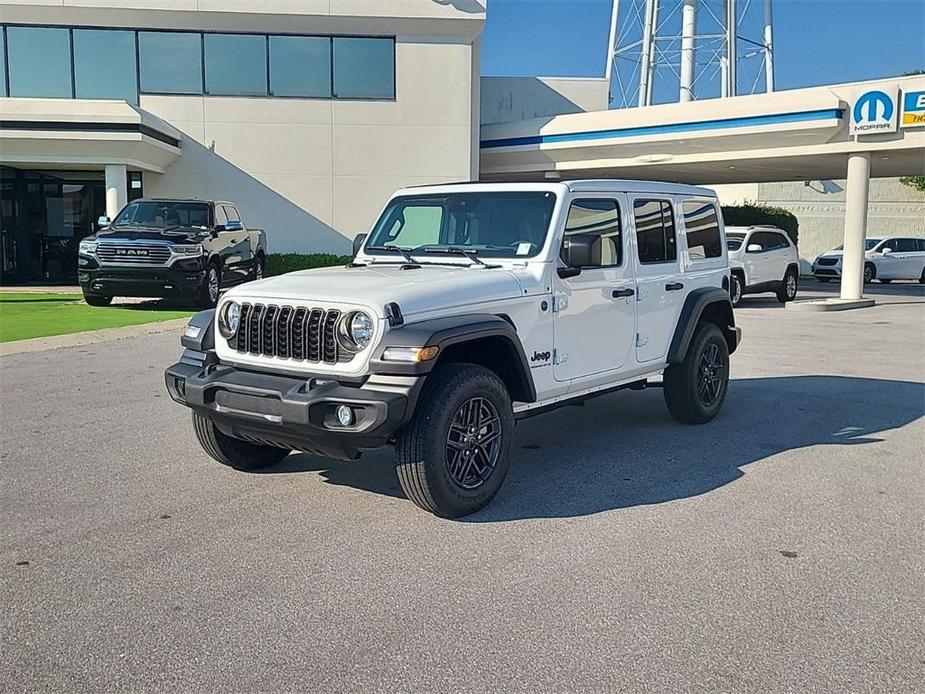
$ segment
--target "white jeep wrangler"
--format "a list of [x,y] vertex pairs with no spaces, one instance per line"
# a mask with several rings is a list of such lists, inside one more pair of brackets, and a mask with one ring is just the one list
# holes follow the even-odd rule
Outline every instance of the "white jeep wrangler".
[[391,198],[370,234],[355,239],[355,261],[345,267],[303,271],[244,284],[225,293],[215,309],[194,315],[186,329],[180,361],[166,370],[166,384],[172,399],[191,408],[195,432],[204,449],[219,462],[243,470],[276,464],[293,449],[353,460],[365,450],[395,444],[400,484],[412,502],[440,516],[459,517],[483,508],[498,491],[508,471],[516,420],[623,388],[640,389],[661,374],[668,410],[683,423],[705,423],[715,417],[726,399],[730,356],[740,341],[729,296],[730,278],[722,220],[713,191],[675,184],[606,180],[559,183],[459,184],[403,189]]

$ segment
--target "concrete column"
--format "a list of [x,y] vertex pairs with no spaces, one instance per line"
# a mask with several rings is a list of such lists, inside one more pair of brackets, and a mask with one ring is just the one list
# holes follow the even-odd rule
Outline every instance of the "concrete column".
[[863,283],[864,249],[866,236],[870,172],[870,153],[854,153],[849,155],[847,172],[844,243],[843,250],[841,292],[841,299],[857,300],[862,297]]
[[105,170],[106,206],[106,214],[110,219],[114,219],[118,213],[127,202],[127,167],[124,165],[106,165]]

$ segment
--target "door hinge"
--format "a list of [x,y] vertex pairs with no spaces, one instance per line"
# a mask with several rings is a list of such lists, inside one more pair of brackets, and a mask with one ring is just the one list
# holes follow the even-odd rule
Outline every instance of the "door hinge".
[[556,365],[567,363],[568,359],[568,354],[555,349],[553,351],[553,363]]
[[552,296],[552,312],[557,313],[562,311],[568,308],[568,296]]

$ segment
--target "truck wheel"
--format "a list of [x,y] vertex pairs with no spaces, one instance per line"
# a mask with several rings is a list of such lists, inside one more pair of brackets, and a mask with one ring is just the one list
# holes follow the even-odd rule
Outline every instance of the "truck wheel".
[[265,274],[265,261],[263,256],[257,256],[256,261],[253,268],[253,280],[260,280],[264,278]]
[[510,466],[510,450],[514,424],[511,400],[505,385],[492,371],[477,365],[449,364],[431,375],[419,402],[413,419],[399,437],[397,443],[399,481],[408,498],[421,508],[442,517],[455,518],[474,513],[487,505],[499,490]]
[[796,298],[798,287],[798,276],[797,271],[791,268],[786,272],[781,285],[776,294],[778,300],[782,303],[792,302]]
[[721,409],[728,388],[729,366],[728,346],[719,328],[711,323],[699,323],[684,360],[680,363],[668,366],[664,373],[663,380],[665,401],[672,416],[680,422],[694,424],[706,423],[713,419]]
[[194,429],[197,439],[206,453],[219,462],[232,468],[245,471],[261,469],[279,462],[289,455],[290,450],[269,446],[253,444],[226,435],[219,430],[210,419],[194,412],[192,416]]
[[211,262],[208,267],[203,285],[200,289],[197,304],[203,308],[210,308],[216,306],[218,299],[221,282],[220,277],[220,270],[217,263]]
[[94,295],[89,295],[83,294],[84,301],[89,305],[92,306],[102,307],[110,305],[114,297]]

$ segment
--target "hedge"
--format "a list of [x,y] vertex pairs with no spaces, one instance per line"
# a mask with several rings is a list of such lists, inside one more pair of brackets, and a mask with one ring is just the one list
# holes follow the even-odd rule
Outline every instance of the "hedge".
[[731,206],[722,206],[722,212],[725,225],[732,226],[773,225],[785,231],[791,239],[794,245],[798,245],[798,231],[799,223],[797,217],[791,212],[783,208],[769,206],[754,202],[747,202],[741,205]]
[[288,253],[284,254],[268,254],[265,272],[266,276],[274,276],[300,270],[349,264],[352,260],[352,256],[339,256],[331,254],[307,254]]

